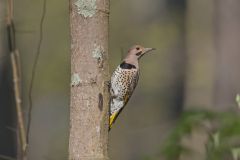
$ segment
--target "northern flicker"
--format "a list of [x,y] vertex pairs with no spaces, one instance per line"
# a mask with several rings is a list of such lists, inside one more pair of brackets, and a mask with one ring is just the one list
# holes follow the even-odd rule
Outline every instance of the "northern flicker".
[[118,116],[123,109],[126,105],[134,90],[138,82],[139,74],[139,64],[138,62],[141,57],[145,54],[155,49],[153,48],[145,48],[139,45],[136,45],[129,49],[129,50],[127,55],[123,61],[116,69],[113,73],[110,82],[110,97],[111,95],[110,104],[110,121],[109,128],[110,130],[112,126]]

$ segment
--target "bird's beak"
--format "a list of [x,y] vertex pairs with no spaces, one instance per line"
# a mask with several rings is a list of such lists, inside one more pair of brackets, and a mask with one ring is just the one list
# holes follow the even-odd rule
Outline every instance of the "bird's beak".
[[144,48],[144,52],[143,50],[144,54],[157,49],[153,48]]

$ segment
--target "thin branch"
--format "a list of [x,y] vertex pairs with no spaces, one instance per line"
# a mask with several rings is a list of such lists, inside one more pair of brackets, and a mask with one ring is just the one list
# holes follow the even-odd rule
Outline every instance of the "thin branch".
[[[19,58],[19,54],[17,50],[16,49],[16,44],[15,31],[13,19],[13,2],[12,0],[8,0],[8,8],[7,27],[8,39],[11,61],[13,78],[14,94],[16,109],[18,126],[19,130],[19,134],[18,135],[19,139],[18,139],[21,143],[21,147],[19,151],[19,152],[24,153],[26,149],[26,134],[23,115],[22,109],[21,90],[20,85],[21,87],[20,81],[21,77],[21,71]],[[22,160],[25,157],[21,157]]]
[[21,65],[20,54],[18,50],[16,49],[14,53],[15,53],[16,60],[18,72],[17,71],[18,74],[19,80],[19,84],[20,94],[22,90],[21,85],[22,75],[21,70],[22,72]]
[[7,23],[8,25],[12,23],[11,22],[13,18],[13,1],[12,0],[8,0],[8,4],[7,11],[8,12],[7,17]]
[[17,116],[20,135],[21,142],[22,146],[22,151],[24,152],[26,148],[26,135],[24,123],[24,120],[22,112],[21,100],[21,96],[19,84],[18,79],[18,73],[16,58],[14,54],[14,52],[12,52],[11,55],[11,60],[13,75],[14,90],[16,106]]
[[28,96],[29,100],[28,118],[27,129],[27,144],[29,144],[29,138],[30,130],[32,115],[33,102],[32,99],[32,93],[33,87],[35,76],[37,65],[40,53],[41,45],[42,45],[43,33],[43,24],[46,12],[46,0],[43,0],[43,8],[40,22],[39,39],[39,40],[36,53],[32,69],[31,79],[30,84]]

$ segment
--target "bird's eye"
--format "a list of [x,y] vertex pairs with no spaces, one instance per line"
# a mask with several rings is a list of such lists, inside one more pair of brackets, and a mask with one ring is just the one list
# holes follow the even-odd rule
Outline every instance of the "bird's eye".
[[138,47],[135,49],[139,50],[141,48]]

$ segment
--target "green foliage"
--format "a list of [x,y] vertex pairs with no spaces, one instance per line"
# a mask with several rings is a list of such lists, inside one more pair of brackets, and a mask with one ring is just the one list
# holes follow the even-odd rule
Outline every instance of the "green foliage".
[[151,157],[147,156],[146,156],[141,159],[143,160],[153,160]]
[[[201,110],[195,111],[197,110],[193,111],[184,112],[179,121],[176,128],[172,132],[167,140],[165,145],[162,151],[163,155],[165,156],[167,160],[175,160],[179,159],[179,156],[184,152],[191,152],[191,149],[184,147],[181,143],[182,138],[190,135],[193,129],[199,127],[203,128],[209,136],[208,141],[206,145],[207,155],[207,160],[221,160],[230,159],[237,160],[240,155],[240,148],[239,150],[240,142],[240,118],[238,114],[234,112],[214,112]],[[206,123],[207,122],[209,123],[211,127],[207,126]]]
[[240,148],[234,148],[230,151],[232,151],[233,160],[238,160],[240,157]]

